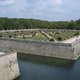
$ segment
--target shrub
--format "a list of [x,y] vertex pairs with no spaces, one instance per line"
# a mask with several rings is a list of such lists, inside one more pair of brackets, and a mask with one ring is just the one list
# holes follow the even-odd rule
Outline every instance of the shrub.
[[75,36],[79,35],[79,32],[77,32],[76,31]]
[[9,38],[12,38],[12,35],[9,35]]
[[54,41],[55,40],[51,38],[50,41]]
[[62,39],[62,37],[57,37],[57,38],[60,42]]
[[0,35],[1,38],[3,36],[1,35]]

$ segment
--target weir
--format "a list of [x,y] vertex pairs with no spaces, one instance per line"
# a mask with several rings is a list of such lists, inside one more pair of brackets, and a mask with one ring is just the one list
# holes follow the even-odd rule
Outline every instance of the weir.
[[48,41],[42,41],[28,40],[18,39],[4,38],[0,38],[0,49],[10,50],[14,50],[18,52],[22,52],[27,54],[31,54],[44,56],[53,57],[61,58],[68,59],[76,60],[80,55],[80,40],[72,43],[64,43],[54,42],[50,41],[52,42]]

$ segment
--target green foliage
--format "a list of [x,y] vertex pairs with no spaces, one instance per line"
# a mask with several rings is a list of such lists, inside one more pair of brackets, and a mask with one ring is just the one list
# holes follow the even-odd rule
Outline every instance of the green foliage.
[[57,38],[60,42],[62,39],[62,37],[57,37]]
[[77,32],[76,31],[75,36],[78,36],[79,34],[79,32]]
[[2,37],[1,33],[0,36],[1,37]]
[[12,38],[12,35],[9,35],[9,38]]
[[54,41],[55,38],[55,42],[57,39],[57,41],[61,41],[66,40],[75,36],[78,36],[80,33],[80,31],[78,30],[60,30],[56,29],[58,30],[54,29],[40,29],[38,30],[30,30],[22,31],[18,31],[10,32],[12,31],[6,32],[0,32],[0,37],[8,37],[13,38],[26,39],[39,40],[52,41]]
[[23,34],[23,39],[25,39],[25,36]]
[[0,24],[0,30],[3,30],[4,28],[2,24]]
[[50,41],[54,41],[55,40],[51,38]]
[[76,29],[76,23],[74,22],[69,22],[68,25],[68,27],[66,28],[71,29]]
[[71,21],[69,22],[65,21],[61,21],[55,22],[45,21],[33,19],[29,19],[17,18],[0,18],[0,30],[4,29],[5,30],[10,29],[8,30],[13,29],[29,29],[27,28],[31,29],[36,28],[45,29],[43,28],[50,29],[80,29],[80,19],[76,21]]
[[36,33],[35,31],[32,36],[33,38],[36,34]]
[[24,39],[36,40],[44,40],[46,39],[42,36],[35,36],[33,37],[27,37]]

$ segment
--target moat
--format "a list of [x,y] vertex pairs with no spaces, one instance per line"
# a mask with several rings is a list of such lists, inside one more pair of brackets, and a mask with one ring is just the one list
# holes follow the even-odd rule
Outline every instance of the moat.
[[39,56],[24,54],[18,53],[18,58],[20,70],[20,75],[21,73],[20,77],[19,77],[16,79],[14,80],[80,80],[80,58],[77,60],[68,60],[62,59],[52,58]]

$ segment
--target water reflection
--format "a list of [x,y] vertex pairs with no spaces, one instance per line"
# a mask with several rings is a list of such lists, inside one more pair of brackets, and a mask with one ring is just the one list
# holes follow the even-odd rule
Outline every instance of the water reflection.
[[68,67],[66,68],[70,67],[69,68],[73,66],[75,61],[73,60],[60,59],[58,58],[47,57],[35,55],[33,55],[22,53],[18,53],[18,59],[21,60],[29,62],[33,62],[34,63],[47,65],[59,67]]
[[71,60],[59,59],[55,58],[47,57],[32,55],[25,54],[21,53],[18,53],[18,57],[20,70],[21,76],[14,80],[80,80],[80,68],[79,70],[80,63],[80,59],[76,60],[77,61]]

